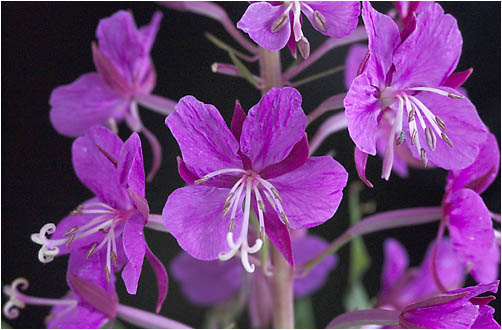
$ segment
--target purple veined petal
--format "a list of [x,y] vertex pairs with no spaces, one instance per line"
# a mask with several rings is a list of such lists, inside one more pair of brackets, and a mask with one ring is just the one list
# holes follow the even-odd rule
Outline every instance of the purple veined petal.
[[188,170],[200,178],[209,173],[218,170],[230,168],[242,168],[242,162],[238,154],[239,144],[225,123],[219,112],[214,106],[202,103],[192,96],[184,96],[175,107],[175,111],[165,120],[167,125],[178,142],[182,153],[184,162]]
[[237,141],[239,141],[241,136],[242,130],[243,125],[246,118],[246,115],[243,109],[238,100],[236,100],[235,105],[235,107],[231,123],[231,131]]
[[[291,25],[286,22],[283,27],[272,33],[272,26],[279,18],[284,11],[285,8],[281,6],[274,6],[266,2],[258,2],[250,5],[242,17],[237,23],[237,27],[243,31],[249,34],[250,38],[263,48],[274,50],[282,49],[287,43],[291,34]],[[289,20],[289,16],[286,16],[285,20]]]
[[156,313],[159,313],[165,300],[167,294],[168,286],[168,277],[167,272],[162,262],[158,259],[145,242],[146,249],[145,254],[146,257],[153,269],[156,277],[158,294],[156,308]]
[[149,53],[151,50],[158,32],[163,15],[161,11],[156,11],[153,15],[151,21],[148,25],[143,26],[139,28],[139,32],[142,37],[142,44]]
[[170,266],[170,270],[173,277],[181,284],[181,288],[183,293],[191,303],[201,306],[208,306],[228,300],[238,291],[242,284],[243,276],[243,272],[242,267],[238,258],[233,258],[225,262],[217,261],[204,261],[196,259],[182,251],[172,262]]
[[268,279],[261,270],[255,271],[251,277],[251,286],[249,300],[249,315],[251,322],[252,328],[258,329],[259,328],[269,328],[271,323],[274,309],[271,284],[270,284]]
[[475,286],[472,286],[446,292],[449,294],[466,294],[461,298],[465,301],[471,300],[473,298],[481,294],[488,292],[497,293],[500,281],[498,280],[497,280],[490,283],[483,284],[479,284]]
[[89,73],[81,76],[77,80],[70,84],[58,87],[52,91],[49,103],[51,107],[50,116],[51,123],[58,133],[68,136],[74,137],[82,135],[91,127],[99,124],[103,125],[107,123],[108,119],[112,118],[118,121],[122,120],[124,114],[128,108],[129,102],[125,100],[115,91],[96,73]]
[[143,162],[143,156],[141,146],[141,142],[138,134],[134,132],[124,143],[121,148],[117,167],[120,184],[132,190],[137,194],[143,197],[145,196],[145,176]]
[[321,157],[310,157],[305,164],[295,170],[269,180],[269,181],[278,191],[282,199],[281,203],[288,218],[290,227],[294,229],[310,228],[322,224],[333,216],[337,209],[342,197],[342,190],[346,186],[348,174],[342,166],[330,156],[325,156]]
[[[459,99],[453,99],[433,93],[427,92],[421,92],[415,96],[420,101],[436,116],[441,118],[446,125],[446,129],[445,133],[454,147],[451,147],[436,134],[436,148],[433,152],[427,148],[426,138],[424,130],[420,127],[416,139],[420,139],[421,144],[426,151],[427,158],[430,164],[439,167],[449,170],[456,169],[462,169],[472,164],[478,155],[481,146],[487,137],[487,129],[480,119],[475,107],[467,98]],[[403,116],[403,128],[406,132],[406,142],[413,155],[417,160],[421,160],[421,156],[417,150],[416,146],[411,144],[411,138],[407,116]],[[441,89],[451,93],[456,93],[455,90],[445,87]]]
[[367,153],[360,151],[358,147],[356,146],[354,150],[354,158],[356,170],[360,179],[365,183],[368,187],[373,188],[373,184],[366,178],[365,173],[368,155]]
[[[388,144],[389,136],[392,130],[392,126],[389,122],[384,116],[380,121],[377,133],[376,142],[376,146],[378,154],[382,159],[385,159],[385,154]],[[393,153],[392,170],[401,177],[407,177],[408,173],[406,162],[402,159],[399,156],[400,149],[407,149],[408,152],[413,160],[411,153],[405,144],[402,144],[398,146],[393,146]]]
[[385,299],[389,294],[395,284],[403,277],[404,273],[408,266],[409,262],[408,255],[404,247],[395,239],[390,238],[385,240],[384,245],[384,261],[382,273],[381,286],[381,299]]
[[307,160],[309,156],[309,148],[307,136],[305,133],[304,136],[293,148],[288,156],[284,160],[279,163],[271,165],[262,170],[260,174],[261,178],[267,179],[279,176],[296,169],[304,164]]
[[148,219],[150,212],[149,206],[147,201],[143,196],[139,195],[129,188],[128,190],[127,190],[132,201],[135,207],[141,214],[145,219]]
[[[336,255],[330,255],[317,265],[303,278],[294,279],[294,290],[295,296],[300,297],[308,295],[316,291],[324,285],[331,271],[336,267],[337,261]],[[294,263],[299,265],[309,260],[326,248],[328,242],[320,237],[312,235],[306,235],[306,236],[292,240]]]
[[124,250],[128,259],[128,262],[122,272],[122,275],[128,294],[136,294],[138,283],[142,268],[144,258],[146,251],[146,244],[143,231],[146,221],[143,215],[138,210],[128,218],[124,227],[123,236],[123,244]]
[[126,209],[131,205],[125,189],[120,184],[117,168],[120,157],[120,153],[123,143],[118,136],[105,127],[99,126],[94,126],[88,130],[85,136],[80,137],[75,140],[72,146],[72,158],[73,166],[77,176],[84,185],[90,190],[103,202],[114,208]]
[[[85,304],[77,304],[74,308],[67,310],[68,306],[63,305],[59,305],[52,308],[46,322],[47,328],[52,329],[101,329],[110,319],[104,314]],[[71,291],[64,297],[70,299],[74,296]]]
[[96,44],[93,41],[91,45],[92,50],[93,60],[95,67],[97,71],[106,83],[118,93],[125,99],[131,97],[134,91],[132,87],[128,83],[121,74],[115,67],[101,52]]
[[349,133],[350,136],[360,151],[372,155],[376,155],[376,137],[378,126],[378,116],[381,109],[379,100],[374,95],[375,89],[372,87],[367,75],[364,73],[355,78],[350,88],[344,101],[345,111]]
[[150,50],[152,43],[152,38],[156,32],[160,19],[157,13],[152,20],[152,25],[146,29],[141,33],[137,28],[131,13],[127,11],[121,10],[110,17],[100,20],[97,29],[96,34],[99,44],[99,48],[109,61],[113,63],[116,68],[130,85],[137,85],[145,76],[150,70]]
[[[301,5],[307,5],[315,11],[313,12],[302,6],[302,11],[307,17],[310,22],[315,29],[325,35],[336,38],[342,38],[348,35],[357,27],[358,19],[360,12],[360,3],[356,1],[327,2],[322,1],[304,1]],[[314,20],[314,12],[318,12],[325,18],[325,30]]]
[[480,283],[486,283],[498,278],[500,267],[500,247],[495,243],[493,243],[489,251],[485,252],[485,254],[481,260],[480,258],[472,268],[471,271],[472,276]]
[[[489,211],[480,196],[475,192],[469,189],[462,189],[452,193],[447,205],[445,205],[445,213],[448,218],[448,227],[450,235],[455,251],[460,258],[466,262],[471,262],[475,268],[478,262],[483,262],[491,257],[487,252],[490,251],[495,243],[495,236],[493,230],[492,223]],[[483,278],[482,280],[487,282],[496,279],[492,278],[487,279]],[[489,272],[496,276],[496,272]]]
[[258,104],[252,107],[249,111],[243,126],[240,142],[240,147],[243,154],[249,157],[252,163],[253,170],[259,172],[266,167],[280,162],[288,156],[295,145],[303,138],[307,119],[301,107],[302,99],[300,94],[296,89],[288,87],[282,88],[273,88],[262,97]]
[[470,68],[465,71],[461,72],[455,72],[450,75],[444,83],[443,86],[449,87],[455,89],[459,88],[469,77],[472,73],[474,68]]
[[471,329],[500,329],[501,327],[493,317],[493,315],[495,311],[491,306],[485,305],[481,305],[483,306],[479,306],[479,310],[478,315],[475,321],[471,326]]
[[[291,238],[287,227],[281,220],[267,199],[264,199],[265,208],[264,215],[265,230],[268,237],[270,241],[289,263],[293,268],[294,266],[293,254],[292,247]],[[256,206],[254,206],[255,215],[257,213]]]
[[[218,258],[219,253],[229,251],[229,247],[226,239],[230,223],[231,211],[223,218],[223,207],[226,199],[230,191],[229,189],[203,186],[187,186],[178,189],[171,193],[168,198],[163,210],[162,215],[164,223],[167,229],[176,239],[181,248],[197,259],[204,260],[213,260]],[[240,233],[240,229],[242,222],[242,210],[238,207],[236,216],[236,220],[233,232],[235,237]]]
[[349,50],[345,62],[344,80],[346,89],[349,89],[352,82],[355,78],[357,76],[360,65],[363,60],[368,52],[368,46],[359,44],[354,44]]
[[400,46],[395,51],[393,60],[396,70],[393,76],[393,85],[401,87],[430,86],[439,86],[447,79],[454,70],[460,57],[462,46],[462,37],[458,28],[457,23],[454,17],[445,13],[439,4],[435,4],[417,16],[416,28]]
[[479,194],[483,193],[486,189],[495,179],[499,173],[500,163],[500,153],[498,143],[496,137],[490,132],[485,142],[480,146],[480,150],[478,156],[470,166],[461,170],[455,170],[450,172],[448,178],[449,183],[447,189],[453,191],[464,188],[468,188],[473,190]]
[[376,12],[368,0],[363,2],[362,16],[368,36],[368,48],[370,52],[370,57],[366,65],[366,72],[368,72],[372,84],[378,87],[385,81],[385,78],[392,64],[392,58],[394,51],[401,42],[398,26],[389,16]]

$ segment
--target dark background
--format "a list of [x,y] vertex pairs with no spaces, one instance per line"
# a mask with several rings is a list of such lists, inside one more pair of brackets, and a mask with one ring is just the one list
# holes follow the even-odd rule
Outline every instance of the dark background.
[[[155,93],[174,99],[190,94],[207,103],[214,104],[229,123],[236,97],[247,110],[259,100],[260,94],[243,80],[211,73],[210,67],[213,62],[230,62],[225,52],[214,47],[203,35],[206,30],[237,47],[218,23],[208,18],[164,9],[153,3],[114,2],[110,3],[3,3],[2,8],[2,284],[8,284],[17,277],[26,277],[31,284],[28,294],[50,297],[60,297],[68,290],[65,281],[66,257],[58,258],[45,266],[36,259],[39,246],[30,241],[30,234],[38,231],[45,223],[58,221],[91,194],[74,175],[71,163],[71,139],[58,135],[50,126],[48,99],[53,88],[72,82],[82,74],[94,70],[90,45],[99,19],[109,16],[119,9],[132,9],[138,25],[146,24],[155,10],[163,10],[164,16],[152,53],[158,76]],[[474,67],[474,72],[465,85],[484,122],[500,141],[500,2],[444,2],[444,10],[456,17],[464,40],[463,53],[457,70]],[[373,190],[365,189],[361,196],[362,201],[375,201],[379,211],[408,207],[440,205],[447,171],[439,169],[424,171],[412,170],[408,179],[404,180],[393,174],[388,182],[378,179],[382,160],[374,158],[369,160],[367,174],[376,186]],[[180,151],[161,116],[141,109],[141,115],[146,126],[157,135],[163,146],[164,156],[162,167],[152,184],[147,185],[147,196],[152,212],[160,213],[169,193],[184,184],[177,174],[175,158]],[[394,236],[408,248],[412,266],[418,265],[437,229],[435,224],[389,231],[365,236],[365,242],[374,262],[363,280],[371,296],[378,293],[382,259],[382,245],[385,238]],[[340,264],[331,274],[327,285],[312,296],[318,327],[323,327],[336,315],[343,311],[342,298],[346,282],[348,249],[341,249]],[[195,327],[201,327],[205,309],[191,306],[181,294],[172,276],[163,314]],[[304,111],[309,113],[326,97],[343,91],[343,75],[339,74],[301,87]],[[346,131],[332,136],[324,142],[317,154],[335,150],[337,159],[350,172],[349,183],[358,180],[353,163],[353,145]],[[152,273],[147,265],[141,279],[137,296],[126,296],[121,279],[117,281],[121,302],[153,310],[155,289]],[[169,235],[147,230],[147,238],[154,251],[167,265],[180,250],[174,238]],[[335,217],[312,231],[332,240],[348,226],[347,200],[345,197]],[[8,321],[15,327],[43,327],[43,318],[48,312],[47,308],[27,307],[17,320]],[[304,76],[343,64],[348,46],[331,52],[307,71]],[[500,212],[500,176],[482,196],[491,211]],[[247,3],[222,3],[235,23],[240,18]],[[325,39],[304,20],[304,31],[314,49]],[[151,158],[147,143],[143,140],[146,169],[150,167]],[[376,3],[377,10],[385,11],[391,7],[389,3]],[[321,120],[317,120],[307,132],[311,138]],[[123,139],[131,132],[122,124],[119,131]],[[292,60],[287,51],[283,51],[285,66]],[[500,299],[492,305],[500,306]],[[497,320],[501,310],[497,306]],[[248,326],[244,318],[242,326]]]

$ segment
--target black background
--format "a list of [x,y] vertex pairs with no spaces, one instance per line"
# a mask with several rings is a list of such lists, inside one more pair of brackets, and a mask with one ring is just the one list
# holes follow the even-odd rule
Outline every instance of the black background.
[[[164,9],[153,3],[114,2],[110,3],[3,3],[2,10],[2,284],[10,283],[15,277],[25,276],[31,284],[28,294],[60,298],[67,289],[65,281],[66,256],[45,265],[39,263],[37,257],[38,246],[30,241],[30,234],[39,230],[43,224],[58,221],[91,194],[74,175],[71,163],[71,139],[58,135],[50,125],[48,99],[53,88],[72,82],[82,74],[94,70],[90,45],[99,19],[109,16],[119,9],[131,9],[139,26],[146,24],[155,10],[163,10],[164,16],[152,53],[158,76],[155,93],[174,99],[190,94],[207,103],[214,104],[229,123],[236,97],[247,110],[259,100],[259,92],[242,80],[212,73],[210,67],[213,62],[230,62],[225,52],[214,47],[204,36],[203,32],[208,31],[237,47],[218,23],[208,18]],[[463,51],[458,70],[474,67],[474,72],[465,85],[484,122],[500,141],[500,2],[448,2],[442,4],[445,10],[456,17],[464,40]],[[376,186],[373,190],[365,189],[361,194],[362,201],[375,201],[379,211],[408,207],[440,205],[447,171],[438,169],[425,171],[412,170],[408,179],[404,180],[393,174],[388,182],[378,179],[382,160],[374,158],[369,161],[367,174]],[[160,213],[168,195],[183,184],[177,173],[175,159],[180,150],[160,116],[141,109],[141,115],[146,126],[157,135],[163,146],[164,162],[154,182],[147,185],[147,196],[152,212]],[[364,240],[374,261],[364,280],[371,297],[378,293],[382,258],[382,244],[386,237],[395,237],[407,247],[413,267],[419,264],[428,244],[436,234],[437,224],[433,224],[368,235]],[[340,251],[340,265],[331,274],[327,285],[312,296],[318,327],[324,327],[331,318],[342,312],[342,298],[347,278],[347,248]],[[161,313],[195,327],[201,327],[205,309],[191,306],[181,294],[178,285],[171,276],[168,297]],[[343,75],[339,74],[301,87],[304,111],[309,113],[326,97],[343,91]],[[358,180],[353,163],[353,145],[346,131],[330,136],[316,154],[336,150],[335,158],[349,170],[349,183]],[[153,310],[155,285],[148,265],[142,275],[137,296],[126,296],[121,280],[117,281],[122,303],[134,305]],[[180,250],[172,236],[147,230],[146,236],[154,251],[167,265]],[[347,201],[345,197],[335,217],[312,231],[332,240],[347,227]],[[27,307],[17,320],[8,322],[15,327],[42,327],[47,308]],[[333,51],[305,72],[304,76],[343,64],[347,46]],[[500,176],[482,196],[491,211],[500,212]],[[222,3],[235,23],[240,18],[247,3]],[[305,21],[304,31],[314,49],[325,39]],[[150,152],[144,140],[145,167],[150,168]],[[120,136],[125,139],[131,133],[124,125],[120,125]],[[381,11],[389,10],[390,4],[378,3],[376,7]],[[282,57],[287,66],[292,57],[284,50]],[[313,136],[319,120],[308,129],[309,138]],[[240,325],[247,326],[245,317]],[[497,320],[501,311],[497,307]]]

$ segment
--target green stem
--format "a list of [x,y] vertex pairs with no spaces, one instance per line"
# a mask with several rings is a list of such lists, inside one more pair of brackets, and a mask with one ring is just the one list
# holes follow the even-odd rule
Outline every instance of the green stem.
[[[274,269],[272,280],[273,296],[274,301],[273,320],[274,328],[294,328],[294,310],[293,289],[294,273],[293,269],[277,249],[271,245],[271,259]],[[266,93],[271,89],[275,87],[282,87],[282,75],[280,57],[279,51],[260,49],[260,72],[263,85],[262,90],[262,94]]]

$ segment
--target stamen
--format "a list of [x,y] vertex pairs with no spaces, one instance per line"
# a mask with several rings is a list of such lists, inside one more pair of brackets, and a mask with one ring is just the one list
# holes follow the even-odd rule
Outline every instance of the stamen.
[[435,119],[437,123],[441,128],[444,132],[445,131],[447,130],[446,126],[444,122],[440,117],[436,116],[435,115]]
[[73,233],[70,237],[66,243],[66,248],[69,248],[70,244],[72,243],[75,238],[75,233]]
[[78,226],[75,226],[73,227],[66,232],[65,231],[64,236],[68,236],[70,234],[74,233],[78,228]]
[[418,133],[417,129],[415,128],[412,134],[411,144],[414,145],[415,143],[416,138]]
[[117,258],[113,250],[111,253],[111,255],[114,267],[116,268],[118,267]]
[[424,87],[411,87],[413,88],[409,88],[406,90],[419,91],[426,91],[431,92],[444,96],[448,96],[449,98],[456,99],[460,99],[464,98],[464,96],[455,94],[445,91],[436,88]]
[[[426,127],[425,131],[426,141],[428,146],[431,151],[434,151],[436,148],[436,137],[434,133],[432,131],[430,127]],[[442,134],[444,134],[443,132]]]
[[410,112],[409,110],[408,121],[409,123],[414,120],[415,110],[416,112],[415,108],[412,108]]
[[[435,115],[419,100],[416,98],[412,96],[410,96],[410,100],[411,98],[415,104],[422,110],[427,119],[438,135],[442,134],[440,129],[436,123],[435,119]],[[423,127],[424,131],[427,128]]]
[[281,218],[285,225],[289,228],[289,220],[287,216],[284,212],[281,212]]
[[303,35],[301,27],[300,17],[301,13],[301,7],[299,3],[297,2],[293,2],[294,6],[294,10],[293,33],[295,38],[295,42],[297,42],[297,43],[302,39]]
[[423,163],[424,167],[427,167],[427,163],[426,152],[424,148],[421,148],[420,151],[421,158]]
[[273,33],[278,31],[284,27],[288,21],[288,17],[289,15],[288,13],[284,13],[280,15],[279,18],[274,21],[271,27],[271,32]]
[[232,232],[234,228],[235,224],[235,218],[232,218],[230,222],[229,229],[228,227],[228,232]]
[[305,59],[306,59],[309,57],[310,53],[310,44],[306,37],[304,36],[302,36],[300,40],[297,43],[298,48],[302,57]]
[[263,242],[265,242],[266,235],[265,230],[264,226],[263,228],[262,226],[260,229],[260,237]]
[[313,16],[315,24],[322,32],[326,32],[327,30],[326,19],[323,15],[322,13],[317,10],[315,10]]
[[109,266],[105,266],[105,273],[107,282],[110,283],[110,271],[108,267]]
[[261,211],[265,211],[265,205],[262,200],[259,200],[258,202],[258,206]]
[[194,184],[198,185],[207,181],[211,178],[222,174],[229,173],[246,173],[246,171],[242,169],[238,168],[230,168],[228,169],[218,170],[205,175],[205,176],[199,179],[194,181]]
[[396,143],[397,146],[401,145],[405,140],[406,135],[404,130],[403,129],[400,133],[400,135],[397,140]]
[[88,252],[86,256],[86,260],[87,259],[92,255],[95,250],[97,246],[97,243],[94,243]]
[[449,98],[454,99],[463,99],[464,97],[465,96],[450,93],[448,95]]
[[263,227],[264,229],[264,217],[263,213],[264,209],[264,203],[263,203],[261,195],[258,188],[257,189],[257,185],[254,185],[254,189],[255,195],[257,201],[258,207],[258,211],[259,225],[260,231]]
[[80,214],[81,214],[81,212],[83,208],[83,206],[82,205],[78,205],[76,208],[69,213],[70,216],[74,216]]
[[445,133],[441,133],[441,136],[444,141],[452,148],[453,148],[453,144],[449,139]]

